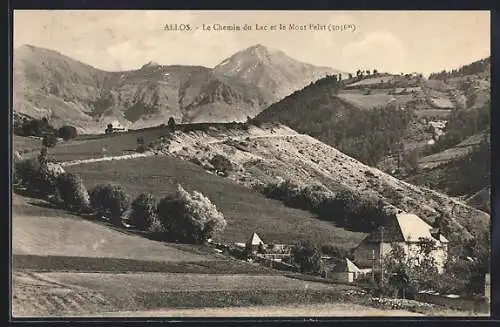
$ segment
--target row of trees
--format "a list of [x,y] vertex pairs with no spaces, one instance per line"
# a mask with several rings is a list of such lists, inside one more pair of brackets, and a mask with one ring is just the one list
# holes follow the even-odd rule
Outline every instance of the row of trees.
[[458,77],[476,74],[487,71],[490,68],[491,58],[484,58],[486,59],[479,60],[468,65],[463,66],[457,69],[454,69],[450,71],[443,70],[443,71],[437,73],[433,73],[429,75],[429,79],[445,80],[449,78]]
[[77,131],[75,127],[69,125],[65,125],[57,129],[50,125],[46,117],[40,119],[36,119],[14,120],[14,134],[21,136],[34,136],[43,138],[42,144],[46,147],[54,147],[57,143],[57,137],[67,140],[77,137]]
[[82,214],[90,214],[109,221],[114,225],[122,226],[124,219],[136,228],[153,234],[163,240],[193,243],[202,243],[225,229],[226,223],[223,215],[209,199],[199,192],[189,193],[179,185],[176,192],[159,200],[149,193],[143,193],[133,200],[119,184],[108,184],[98,185],[88,191],[80,176],[59,170],[54,169],[55,165],[50,167],[46,149],[37,158],[29,159],[16,163],[14,170],[14,184],[25,188],[33,195],[49,197],[54,202],[71,211]]
[[66,140],[72,139],[77,136],[77,131],[75,127],[69,125],[65,125],[57,129],[50,124],[47,118],[43,117],[45,118],[39,119],[28,119],[14,122],[14,134],[21,136],[30,136],[43,137],[49,135],[57,136]]
[[283,181],[275,183],[270,183],[261,187],[260,190],[265,196],[282,201],[288,206],[310,211],[318,215],[320,219],[333,222],[337,225],[346,229],[357,232],[369,232],[383,223],[387,216],[385,209],[386,204],[381,200],[377,198],[345,189],[335,194],[321,185],[298,185],[288,181]]

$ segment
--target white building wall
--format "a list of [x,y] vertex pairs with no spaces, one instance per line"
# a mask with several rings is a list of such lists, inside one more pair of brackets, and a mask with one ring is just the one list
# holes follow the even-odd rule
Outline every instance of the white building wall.
[[[436,247],[430,254],[434,259],[439,273],[443,273],[444,269],[444,264],[446,260],[447,256],[447,245],[437,242]],[[418,244],[414,243],[405,243],[403,247],[407,256],[413,257],[417,259],[417,260],[421,260],[425,259],[425,255],[424,255],[419,252],[420,248]]]
[[354,281],[355,277],[353,272],[334,272],[336,273],[331,273],[329,277],[333,280],[338,282],[345,283],[351,283]]

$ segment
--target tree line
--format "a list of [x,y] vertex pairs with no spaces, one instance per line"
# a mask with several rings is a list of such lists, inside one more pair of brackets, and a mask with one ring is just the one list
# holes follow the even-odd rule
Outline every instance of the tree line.
[[318,218],[324,220],[332,222],[338,226],[354,232],[370,232],[377,227],[384,223],[387,216],[385,209],[386,203],[380,199],[372,196],[345,189],[335,193],[330,191],[322,185],[299,185],[289,181],[281,181],[279,182],[273,182],[258,187],[260,192],[270,198],[282,201],[286,205],[295,208],[306,210],[317,214]]
[[30,119],[14,120],[13,129],[14,134],[17,135],[26,137],[30,136],[41,137],[43,140],[43,145],[47,147],[54,147],[57,143],[57,137],[61,138],[66,141],[76,137],[78,133],[76,128],[69,125],[65,125],[59,128],[54,128],[45,117],[41,119]]
[[46,148],[43,149],[37,158],[26,159],[15,163],[12,177],[14,189],[24,188],[29,195],[39,197],[44,197],[59,206],[78,214],[108,221],[117,226],[123,227],[125,222],[139,230],[143,231],[160,240],[201,244],[226,229],[226,222],[224,216],[207,197],[196,191],[189,193],[179,184],[176,192],[161,199],[156,199],[151,193],[143,193],[133,199],[129,196],[123,187],[116,183],[97,185],[88,191],[81,177],[76,174],[66,172],[59,166],[50,164]]
[[395,104],[386,105],[367,110],[359,108],[337,97],[341,84],[334,75],[317,81],[301,90],[296,92],[268,108],[257,116],[255,120],[270,122],[278,122],[286,125],[301,133],[309,134],[323,142],[330,145],[368,165],[374,166],[386,155],[395,151],[399,148],[405,132],[413,117],[413,108],[403,110]]
[[461,66],[460,68],[451,70],[452,71],[442,70],[441,72],[433,73],[429,74],[429,79],[444,80],[455,77],[461,77],[463,76],[477,74],[488,70],[491,62],[491,57],[479,60],[467,65]]

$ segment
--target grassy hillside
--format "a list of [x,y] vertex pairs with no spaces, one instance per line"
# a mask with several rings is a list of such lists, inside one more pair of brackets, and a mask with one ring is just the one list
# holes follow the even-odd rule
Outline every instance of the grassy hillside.
[[280,242],[293,244],[302,239],[311,239],[321,244],[331,243],[346,247],[355,246],[366,234],[349,232],[337,227],[330,223],[317,220],[310,212],[285,207],[282,203],[268,199],[259,193],[237,184],[230,180],[209,174],[197,165],[174,158],[164,157],[152,157],[112,162],[103,162],[83,164],[67,167],[68,171],[80,174],[89,188],[101,183],[115,182],[121,184],[130,195],[136,196],[142,192],[148,191],[159,197],[174,193],[179,182],[187,191],[197,190],[209,197],[223,213],[227,221],[228,225],[221,238],[228,241],[237,242],[245,242],[252,232],[257,232],[265,242]]
[[13,194],[13,227],[12,246],[14,255],[68,256],[85,257],[117,258],[122,259],[138,259],[154,261],[197,261],[213,259],[209,255],[203,256],[166,246],[160,242],[152,241],[136,235],[121,232],[101,223],[84,220],[80,217],[67,213],[63,210],[50,208],[46,202],[23,197]]
[[461,158],[467,156],[474,148],[480,144],[482,140],[490,138],[490,134],[488,130],[487,132],[482,132],[473,135],[461,142],[452,147],[446,149],[442,151],[420,158],[419,163],[419,167],[422,169],[430,169],[447,163],[454,159]]
[[[282,123],[300,132],[314,137],[371,166],[377,167],[398,177],[417,183],[430,186],[451,195],[464,195],[465,190],[476,192],[486,185],[486,178],[475,179],[467,172],[482,165],[473,163],[468,169],[465,162],[459,165],[460,169],[448,164],[437,171],[426,172],[419,178],[422,169],[427,170],[467,154],[478,135],[488,130],[491,122],[489,58],[462,67],[455,71],[432,74],[428,80],[418,75],[362,74],[340,82],[330,77],[321,80],[272,105],[256,117],[258,121]],[[445,183],[445,174],[465,182]],[[468,188],[464,187],[468,182],[476,186]],[[469,156],[467,160],[475,159]]]
[[[244,221],[242,228],[233,226],[234,230],[228,229],[226,237],[236,241],[246,238],[243,234],[260,226],[273,226],[261,228],[261,233],[270,233],[269,237],[283,238],[290,240],[307,234],[306,230],[318,221],[314,216],[303,211],[284,211],[280,202],[273,202],[271,213],[261,210],[251,204],[263,201],[261,207],[271,204],[259,194],[234,185],[226,179],[208,174],[199,165],[209,170],[211,157],[217,153],[229,158],[235,168],[228,178],[253,189],[256,184],[274,182],[280,177],[302,184],[322,184],[334,191],[345,188],[380,197],[390,203],[405,210],[415,212],[432,223],[438,211],[443,209],[471,231],[483,228],[489,218],[440,194],[406,184],[375,169],[371,168],[312,138],[282,126],[265,125],[261,129],[251,125],[248,130],[239,127],[229,128],[221,124],[212,126],[199,125],[195,130],[183,132],[179,130],[167,137],[163,151],[167,153],[167,157],[161,155],[130,160],[83,163],[66,167],[71,171],[81,173],[90,186],[113,180],[123,184],[134,195],[147,190],[159,195],[169,194],[178,182],[189,188],[198,188],[217,204],[225,207],[224,213],[232,219]],[[110,152],[120,155],[132,149],[136,139],[140,134],[148,141],[166,133],[166,129],[158,128],[98,138],[76,140],[66,143],[70,150],[61,144],[50,150],[48,155],[59,161],[102,157],[95,154],[106,144]],[[270,232],[277,226],[264,217],[270,214],[279,219],[287,214],[296,225],[305,215],[311,219],[299,224],[295,235],[287,237],[288,227],[274,233]],[[339,237],[326,236],[329,232],[320,232],[312,237],[322,242],[353,243],[359,238],[339,231]],[[224,193],[220,189],[237,190],[224,200]],[[248,202],[247,198],[235,197],[239,192],[245,195],[258,200]],[[171,154],[194,163],[187,163],[168,157]],[[234,208],[240,204],[243,214]],[[323,221],[321,226],[334,226]],[[218,193],[213,189],[218,184]],[[461,211],[456,218],[458,207]],[[273,208],[278,204],[281,209]],[[373,178],[370,172],[376,172]]]
[[349,189],[369,197],[375,197],[404,210],[415,213],[431,224],[439,212],[447,212],[458,233],[469,234],[462,227],[474,234],[488,228],[489,216],[468,206],[461,202],[429,189],[417,187],[399,180],[377,169],[369,167],[333,148],[309,136],[298,133],[284,126],[267,127],[261,128],[252,127],[247,131],[241,130],[232,132],[212,130],[207,132],[199,131],[188,133],[175,133],[171,142],[176,145],[169,148],[167,152],[185,160],[196,162],[209,171],[213,171],[210,162],[212,157],[217,154],[229,159],[233,168],[229,173],[228,178],[248,187],[275,182],[280,178],[301,185],[322,185],[334,192]]

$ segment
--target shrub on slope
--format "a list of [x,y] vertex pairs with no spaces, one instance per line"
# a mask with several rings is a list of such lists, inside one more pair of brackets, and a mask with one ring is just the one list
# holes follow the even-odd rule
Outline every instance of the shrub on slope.
[[226,226],[226,222],[223,215],[209,199],[202,194],[195,191],[191,194],[184,190],[179,184],[177,191],[173,196],[168,196],[162,199],[158,205],[158,214],[161,222],[166,231],[166,236],[176,241],[192,243],[202,243],[213,237],[216,234],[224,230]]
[[94,209],[98,215],[108,217],[113,224],[121,226],[123,214],[129,209],[130,203],[129,197],[122,188],[121,186],[117,185],[108,184],[106,185],[99,185],[93,188],[90,192],[90,201],[92,209]]

